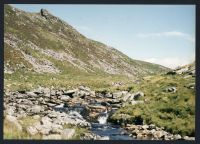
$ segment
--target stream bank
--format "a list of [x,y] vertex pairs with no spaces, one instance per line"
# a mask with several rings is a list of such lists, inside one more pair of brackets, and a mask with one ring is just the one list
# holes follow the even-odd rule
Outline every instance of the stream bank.
[[[140,100],[140,97],[144,97],[144,95],[141,91],[134,94],[130,94],[129,92],[125,91],[113,93],[103,93],[92,91],[87,87],[80,86],[79,88],[71,90],[54,90],[46,88],[41,87],[32,91],[28,92],[24,91],[10,92],[6,92],[4,95],[4,120],[8,121],[13,124],[21,131],[25,131],[29,136],[40,135],[42,139],[74,139],[77,132],[79,135],[78,139],[86,140],[123,140],[146,139],[170,139],[165,136],[168,136],[169,134],[163,130],[162,131],[158,128],[154,128],[150,129],[142,125],[126,125],[126,127],[122,128],[121,123],[117,124],[111,123],[109,121],[110,116],[119,108],[123,106],[127,101],[132,104],[142,104],[146,102]],[[24,126],[22,119],[27,117],[30,117],[35,120],[34,123]],[[172,138],[171,139],[184,139],[180,136],[170,135]],[[80,129],[85,131],[80,134]]]

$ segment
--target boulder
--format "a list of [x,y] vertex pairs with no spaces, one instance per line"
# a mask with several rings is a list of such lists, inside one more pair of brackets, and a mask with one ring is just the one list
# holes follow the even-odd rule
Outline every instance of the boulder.
[[82,91],[90,92],[91,91],[90,88],[82,86],[78,86],[80,87],[78,89]]
[[154,133],[154,137],[160,138],[164,135],[163,131],[155,131]]
[[73,94],[79,90],[77,89],[73,89],[75,90],[71,90],[65,91],[64,90],[63,95],[67,95],[71,97],[72,95]]
[[33,92],[26,92],[26,94],[30,97],[37,97],[37,94]]
[[107,98],[112,98],[112,94],[110,93],[106,93],[105,96]]
[[50,134],[51,129],[52,131],[51,125],[42,125],[38,124],[36,125],[35,126],[35,127],[38,131],[40,134],[46,135]]
[[39,113],[44,111],[44,108],[43,107],[38,105],[36,105],[32,106],[29,110],[31,112],[35,114]]
[[5,114],[8,115],[14,115],[15,111],[16,108],[12,106],[10,106],[5,109]]
[[142,125],[142,129],[145,130],[149,128],[149,125]]
[[75,134],[75,129],[64,129],[61,133],[62,138],[64,139],[68,139],[72,138]]
[[185,136],[182,138],[185,140],[195,140],[195,137],[191,137]]
[[177,134],[175,135],[174,136],[175,141],[176,140],[180,140],[182,138],[181,135]]
[[52,124],[52,128],[51,133],[61,133],[63,129],[62,125],[56,124]]
[[113,99],[116,99],[122,97],[123,93],[124,92],[116,92],[114,93],[113,94]]
[[32,136],[38,134],[38,130],[34,127],[32,126],[30,126],[26,128],[27,133]]
[[143,97],[144,97],[144,93],[139,91],[140,92],[135,93],[134,96],[134,100],[137,100]]
[[65,101],[63,102],[68,102],[70,100],[70,96],[64,95],[63,94],[60,98],[60,100]]
[[41,124],[51,126],[52,124],[52,119],[48,118],[50,117],[44,116],[46,117],[42,117],[41,120]]
[[153,124],[150,124],[148,128],[148,130],[152,130],[156,128],[157,127]]
[[6,115],[5,120],[9,122],[15,126],[16,126],[16,128],[20,131],[22,131],[22,127],[19,123],[16,117],[10,115]]
[[125,102],[128,101],[128,100],[131,96],[131,94],[129,93],[125,95],[122,100]]

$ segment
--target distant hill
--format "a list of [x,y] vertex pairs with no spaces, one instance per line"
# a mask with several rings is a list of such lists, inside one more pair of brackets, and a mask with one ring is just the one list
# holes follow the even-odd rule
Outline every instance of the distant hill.
[[5,12],[4,28],[5,32],[4,39],[4,65],[5,73],[11,73],[19,71],[42,73],[52,73],[56,74],[75,73],[84,73],[113,75],[123,75],[131,77],[140,77],[145,75],[162,73],[167,71],[170,69],[159,65],[132,59],[116,49],[99,42],[87,38],[81,34],[70,25],[59,18],[54,16],[44,9],[37,13],[24,12],[9,5],[5,5],[4,13]]

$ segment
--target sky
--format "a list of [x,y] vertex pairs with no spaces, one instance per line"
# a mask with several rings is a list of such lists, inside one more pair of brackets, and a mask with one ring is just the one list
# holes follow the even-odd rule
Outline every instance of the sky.
[[41,8],[45,8],[52,14],[60,18],[70,24],[82,34],[91,39],[99,41],[117,49],[133,59],[141,60],[154,63],[160,64],[167,67],[174,68],[193,62],[195,58],[195,5],[73,5],[65,4],[67,5],[43,4],[13,4],[14,7],[30,12],[39,12]]

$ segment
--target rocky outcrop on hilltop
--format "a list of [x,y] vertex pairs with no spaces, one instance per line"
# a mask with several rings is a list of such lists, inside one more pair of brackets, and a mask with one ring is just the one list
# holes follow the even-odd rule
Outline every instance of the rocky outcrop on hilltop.
[[[27,72],[34,71],[37,73],[48,73],[59,74],[71,68],[72,73],[76,71],[80,71],[82,73],[99,73],[119,75],[123,75],[136,78],[143,75],[155,73],[165,72],[169,70],[169,69],[159,65],[149,63],[136,60],[133,60],[117,50],[108,46],[104,44],[87,38],[74,29],[74,28],[64,21],[44,9],[37,13],[30,13],[19,10],[9,5],[5,5],[5,18],[4,25],[5,29],[4,40],[5,47],[4,54],[4,66],[6,70],[5,73],[13,74],[13,73],[21,70]],[[22,65],[25,67],[23,69],[17,65]]]
[[170,71],[166,74],[170,74],[175,75],[175,74],[184,75],[186,79],[187,78],[191,76],[194,77],[195,77],[196,74],[195,69],[195,62],[191,63],[191,64],[180,67],[178,67],[172,71]]

